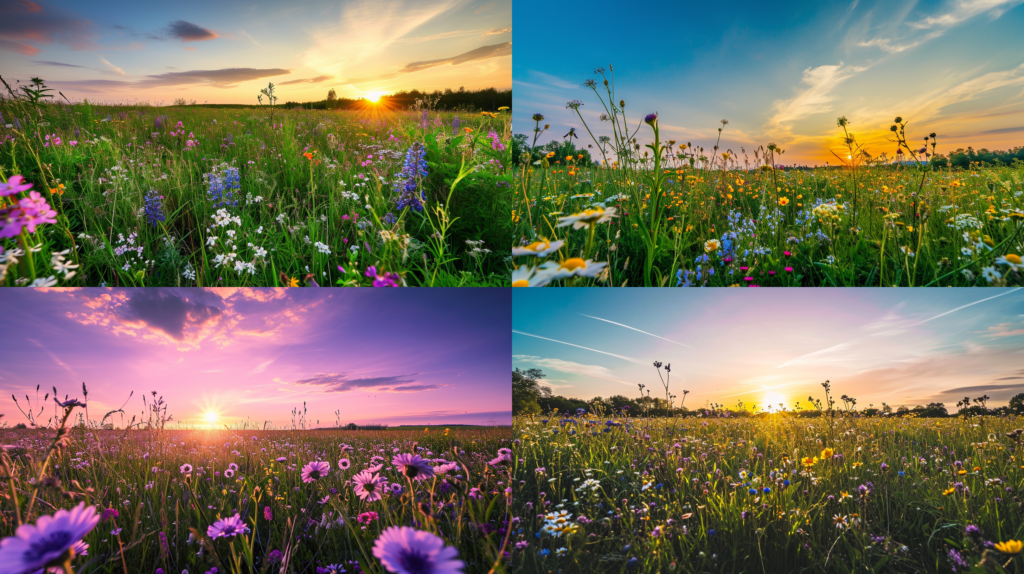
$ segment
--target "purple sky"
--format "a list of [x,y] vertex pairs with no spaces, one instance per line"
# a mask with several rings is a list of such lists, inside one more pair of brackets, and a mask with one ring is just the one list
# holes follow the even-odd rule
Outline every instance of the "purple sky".
[[[446,289],[414,290],[358,289],[88,289],[74,290],[0,290],[0,345],[6,357],[0,365],[0,412],[9,426],[25,420],[9,396],[34,396],[37,383],[46,391],[82,398],[82,381],[89,386],[89,415],[95,418],[120,407],[134,390],[134,395],[125,407],[126,419],[143,411],[142,396],[154,391],[163,396],[177,422],[206,426],[208,413],[217,414],[216,425],[270,421],[279,427],[291,425],[291,411],[307,403],[310,426],[334,426],[338,409],[341,422],[403,424],[510,424],[510,293],[500,289]],[[41,422],[53,415],[52,398]]]

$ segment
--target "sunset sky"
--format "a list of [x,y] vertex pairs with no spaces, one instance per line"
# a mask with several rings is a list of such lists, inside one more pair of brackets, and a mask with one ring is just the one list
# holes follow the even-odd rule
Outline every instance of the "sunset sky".
[[[835,119],[845,115],[855,136],[874,155],[895,153],[888,129],[896,115],[910,122],[908,134],[914,144],[933,131],[938,135],[939,154],[963,147],[1007,149],[1024,143],[1024,0],[994,0],[791,2],[777,5],[754,2],[619,3],[600,0],[581,10],[578,4],[515,0],[515,26],[519,36],[512,71],[515,90],[514,132],[531,134],[533,113],[542,113],[552,127],[542,140],[561,139],[570,127],[577,127],[582,145],[594,144],[566,102],[583,100],[581,111],[596,136],[611,135],[609,126],[597,118],[604,110],[593,92],[582,85],[598,67],[615,66],[616,100],[624,99],[632,130],[647,113],[658,112],[663,138],[713,147],[721,118],[730,120],[722,135],[722,150],[744,148],[753,162],[753,148],[775,142],[786,151],[781,163],[819,164],[839,162],[828,150],[843,147]],[[653,137],[645,125],[637,136],[646,143]]]
[[836,398],[844,393],[857,398],[859,409],[885,402],[894,407],[942,402],[954,413],[956,401],[988,394],[991,406],[1005,404],[1011,396],[1024,391],[1024,291],[1017,289],[730,289],[670,290],[637,289],[513,290],[513,367],[542,369],[556,394],[587,399],[617,394],[638,398],[638,383],[646,384],[652,396],[665,397],[653,361],[672,364],[670,390],[680,398],[687,389],[686,407],[694,408],[717,402],[733,409],[741,399],[747,408],[782,402],[791,410],[797,400],[806,408],[808,395],[824,400],[821,383],[830,379]]
[[[207,413],[217,413],[216,425],[270,421],[279,426],[290,425],[291,410],[307,403],[309,422],[334,427],[338,409],[341,423],[434,424],[510,424],[511,391],[509,381],[509,290],[473,289],[392,290],[380,289],[92,289],[72,291],[3,290],[0,294],[0,343],[5,359],[0,365],[0,410],[8,426],[25,421],[10,397],[35,396],[35,386],[41,384],[40,399],[56,385],[60,397],[82,398],[82,381],[89,387],[89,415],[99,418],[128,400],[125,420],[143,411],[142,397],[155,390],[165,398],[176,421],[205,426]],[[43,423],[54,411],[51,398],[42,418]]]
[[294,3],[259,0],[214,2],[187,0],[164,5],[125,1],[0,0],[0,58],[3,78],[25,81],[38,75],[75,102],[85,98],[97,102],[136,101],[170,104],[177,96],[212,103],[257,103],[256,94],[272,80],[278,87],[279,102],[320,100],[334,87],[339,97],[357,98],[373,92],[389,93],[404,89],[510,88],[512,0],[313,0]]

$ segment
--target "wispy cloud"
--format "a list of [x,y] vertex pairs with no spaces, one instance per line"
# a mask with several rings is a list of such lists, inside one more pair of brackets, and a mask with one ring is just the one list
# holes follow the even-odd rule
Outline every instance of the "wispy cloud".
[[574,347],[614,357],[627,361],[639,364],[645,364],[645,362],[634,358],[607,352],[578,345],[566,342],[548,338],[512,329],[513,333],[536,338]]
[[793,121],[816,114],[832,111],[832,102],[837,98],[833,94],[834,90],[845,81],[866,70],[867,66],[849,66],[841,62],[837,65],[824,65],[806,69],[803,74],[802,83],[808,86],[791,99],[776,101],[774,106],[775,112],[768,123],[771,128],[785,128]]
[[311,78],[291,80],[289,81],[281,82],[280,85],[286,85],[304,83],[321,83],[330,80],[334,79],[334,77],[330,75],[322,75]]
[[453,57],[435,60],[412,62],[400,69],[390,73],[359,78],[351,78],[340,81],[341,83],[355,85],[376,81],[392,79],[405,74],[409,74],[444,65],[454,66],[471,62],[495,58],[511,56],[512,50],[510,41],[506,43],[484,46]]
[[605,319],[580,313],[580,315],[597,320],[623,327],[653,337],[657,338],[682,346],[692,349],[694,347],[647,332],[630,326]]
[[634,387],[635,383],[624,381],[614,375],[608,368],[598,365],[585,364],[561,359],[524,355],[517,355],[512,358],[517,361],[564,373],[579,375],[585,377],[591,377],[623,384]]
[[186,42],[203,41],[215,39],[219,37],[217,33],[190,22],[183,20],[178,20],[168,25],[168,34],[173,37],[180,39]]
[[348,375],[343,373],[321,373],[309,378],[294,381],[295,385],[316,386],[327,392],[346,392],[357,391],[399,393],[417,392],[437,389],[441,386],[434,384],[423,384],[416,381],[415,374],[375,377],[368,377],[352,378]]
[[106,59],[102,57],[98,58],[106,65],[110,68],[111,71],[119,75],[125,75],[125,72],[120,68],[116,66],[111,63]]

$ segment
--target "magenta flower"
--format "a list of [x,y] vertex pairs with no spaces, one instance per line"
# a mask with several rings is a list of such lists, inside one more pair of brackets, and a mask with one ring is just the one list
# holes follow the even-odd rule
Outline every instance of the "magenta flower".
[[17,206],[13,206],[0,209],[0,238],[11,238],[20,235],[22,229],[29,221],[23,209]]
[[273,520],[273,516],[271,508],[269,506],[265,506],[264,509],[264,516],[267,521],[271,521]]
[[23,176],[19,175],[14,175],[9,178],[7,183],[0,182],[0,196],[4,197],[14,195],[28,190],[34,185],[30,183],[22,184]]
[[309,463],[303,467],[301,476],[304,483],[310,483],[328,474],[331,466],[328,463],[320,461],[315,461]]
[[402,474],[411,479],[418,481],[426,480],[434,476],[434,469],[429,462],[418,455],[407,453],[403,453],[393,457],[392,463]]
[[61,509],[51,516],[41,516],[34,525],[26,524],[19,526],[15,532],[15,536],[4,538],[0,543],[0,572],[23,573],[61,564],[67,556],[74,557],[78,550],[86,551],[87,546],[77,544],[99,523],[100,515],[94,506],[87,507],[83,501],[71,510]]
[[379,517],[378,513],[371,511],[362,513],[357,516],[357,521],[362,524],[369,524],[378,519]]
[[443,539],[431,533],[404,526],[393,526],[386,529],[376,541],[373,550],[373,554],[389,572],[400,574],[461,574],[464,563],[457,559],[459,553],[454,547],[446,546]]
[[237,513],[233,516],[219,520],[208,527],[207,535],[213,539],[221,537],[231,537],[248,532],[248,528],[241,519]]
[[504,464],[511,463],[511,459],[510,454],[499,454],[499,456],[488,462],[492,466],[499,466]]
[[373,284],[374,287],[397,287],[396,281],[401,277],[396,273],[386,272],[382,275],[379,275],[375,266],[370,266],[365,270],[365,275],[374,279]]
[[352,479],[354,492],[359,496],[361,500],[374,501],[381,500],[383,489],[387,486],[385,478],[365,470],[355,475]]
[[338,465],[341,470],[347,470],[351,465],[350,461],[346,458],[343,458],[338,461]]

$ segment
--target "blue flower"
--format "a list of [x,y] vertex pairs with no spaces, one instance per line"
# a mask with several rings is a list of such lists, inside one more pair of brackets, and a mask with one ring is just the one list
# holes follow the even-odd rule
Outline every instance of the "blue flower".
[[156,227],[158,223],[166,220],[163,211],[162,201],[163,197],[158,195],[158,191],[152,190],[147,193],[145,200],[145,212],[148,222],[151,226]]
[[426,151],[425,147],[419,142],[414,142],[408,149],[404,163],[398,179],[395,183],[395,192],[399,194],[396,204],[398,209],[410,208],[416,211],[422,211],[425,198],[422,192],[417,193],[417,188],[423,178],[428,177],[427,163],[425,159]]

